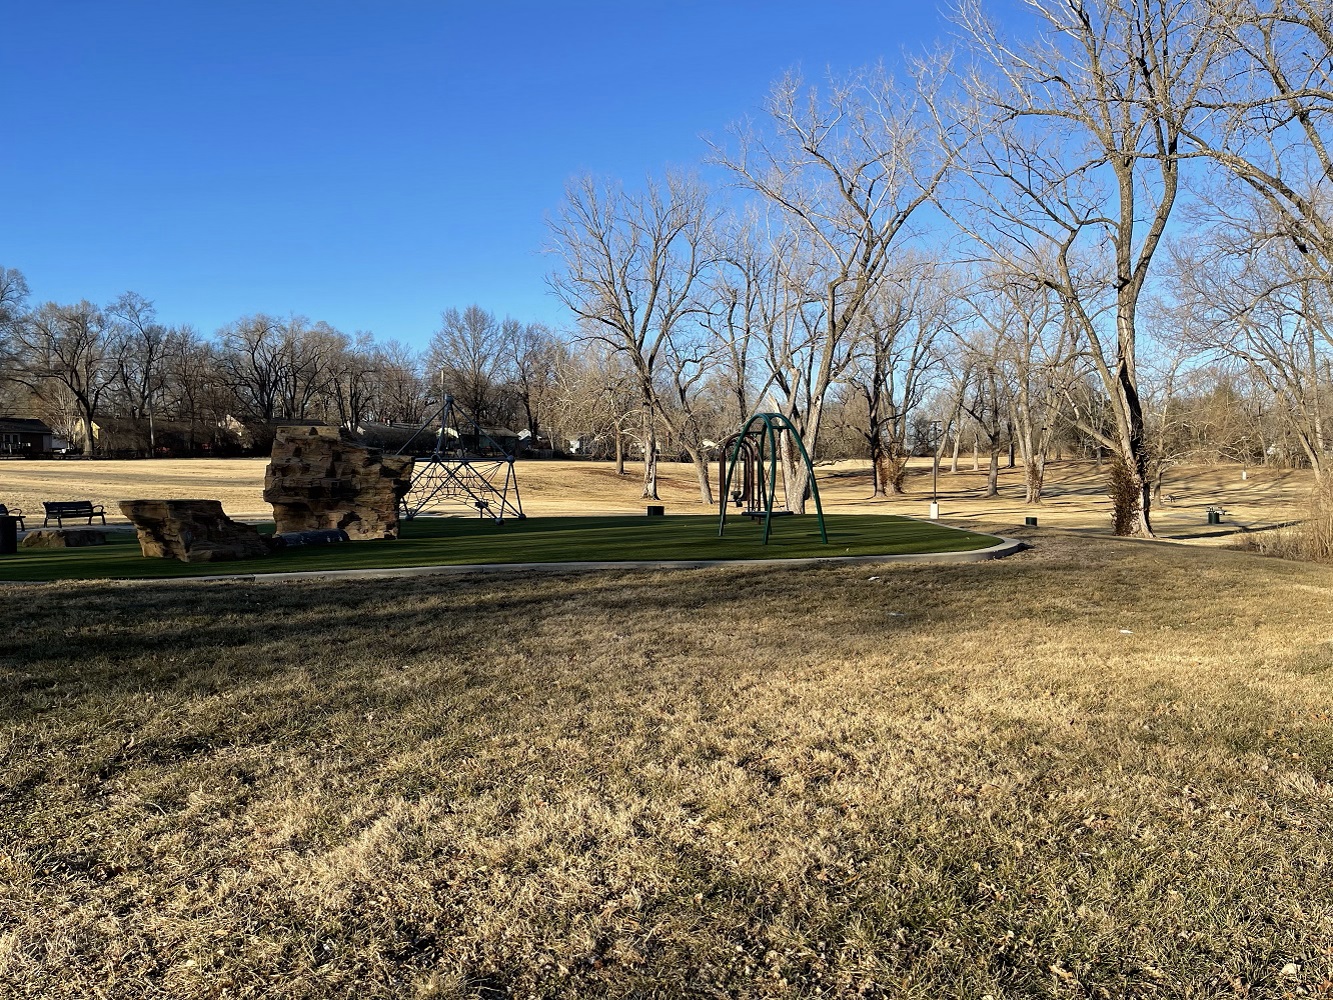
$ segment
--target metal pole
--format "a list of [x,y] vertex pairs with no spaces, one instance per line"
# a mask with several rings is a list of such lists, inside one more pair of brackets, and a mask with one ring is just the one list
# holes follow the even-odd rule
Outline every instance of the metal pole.
[[933,468],[931,514],[931,519],[938,519],[939,514],[938,507],[938,478],[940,437],[942,430],[941,421],[931,421],[932,439],[931,444],[932,448]]

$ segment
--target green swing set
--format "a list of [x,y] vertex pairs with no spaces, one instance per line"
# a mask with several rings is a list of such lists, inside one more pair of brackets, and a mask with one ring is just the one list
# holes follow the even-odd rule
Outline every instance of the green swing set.
[[[823,512],[813,468],[799,432],[784,414],[764,412],[751,416],[741,430],[723,443],[721,450],[721,479],[719,537],[724,534],[729,502],[742,509],[743,515],[754,519],[763,518],[763,544],[768,544],[773,517],[794,514],[784,488],[784,508],[775,508],[777,489],[777,470],[780,462],[779,435],[788,433],[807,470],[809,485],[816,509],[822,542],[828,543]],[[739,462],[741,469],[740,478],[733,491],[733,476]]]

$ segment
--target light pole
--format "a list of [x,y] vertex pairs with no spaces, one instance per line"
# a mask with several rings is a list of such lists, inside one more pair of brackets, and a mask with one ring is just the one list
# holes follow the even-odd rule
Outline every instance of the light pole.
[[938,493],[939,445],[942,432],[942,425],[940,420],[932,420],[929,425],[931,429],[931,441],[933,468],[932,483],[932,499],[930,507],[930,520],[938,520],[939,516]]

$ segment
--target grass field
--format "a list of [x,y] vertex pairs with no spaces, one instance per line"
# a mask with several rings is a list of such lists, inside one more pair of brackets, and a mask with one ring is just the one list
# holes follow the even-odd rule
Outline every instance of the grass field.
[[403,523],[400,539],[300,548],[261,559],[187,564],[172,560],[143,558],[132,532],[109,533],[108,545],[70,549],[24,549],[0,561],[0,580],[124,579],[491,563],[806,558],[969,551],[999,543],[997,538],[905,518],[879,515],[834,515],[826,518],[828,542],[822,541],[815,516],[776,518],[768,544],[762,544],[762,525],[743,517],[731,517],[721,538],[716,516],[695,515],[663,517],[553,517],[510,520],[499,526],[488,519],[422,518]]
[[999,562],[956,566],[761,568],[291,584],[66,584],[0,589],[0,995],[19,998],[390,997],[1287,997],[1333,992],[1333,649],[1328,630],[1333,570],[1218,550],[1079,537],[1042,529],[1036,550]]
[[[261,500],[265,459],[212,460],[208,459],[135,461],[0,461],[0,503],[40,513],[42,500],[88,499],[106,506],[113,522],[119,521],[117,501],[141,498],[211,498],[220,500],[229,516],[250,522],[271,519],[271,508]],[[1170,470],[1154,518],[1157,531],[1167,537],[1198,540],[1277,523],[1304,514],[1313,481],[1309,471],[1259,467],[1245,473],[1236,465],[1178,467]],[[1039,514],[1040,524],[1110,534],[1110,507],[1104,473],[1089,462],[1066,460],[1049,465],[1047,500],[1037,508],[1024,505],[1021,469],[1001,469],[999,497],[984,497],[986,471],[973,471],[965,461],[955,473],[945,463],[938,478],[941,515],[948,523],[975,522],[995,531],[1024,523],[1025,516]],[[644,514],[639,468],[631,465],[622,477],[607,463],[561,461],[523,461],[517,467],[524,511],[530,515]],[[820,488],[826,512],[891,514],[926,518],[932,489],[931,465],[927,459],[914,459],[909,467],[906,496],[872,499],[868,463],[849,461],[819,465]],[[659,483],[661,499],[669,514],[699,514],[698,490],[692,467],[662,462]],[[1227,510],[1222,527],[1208,528],[1205,514],[1211,506]]]

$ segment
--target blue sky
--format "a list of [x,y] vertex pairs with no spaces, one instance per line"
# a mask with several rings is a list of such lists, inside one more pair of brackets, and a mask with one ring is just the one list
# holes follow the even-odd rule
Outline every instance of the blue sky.
[[0,47],[0,88],[6,106],[0,131],[0,265],[23,271],[37,301],[109,300],[129,288],[155,301],[163,322],[192,323],[206,333],[249,312],[296,314],[421,345],[437,327],[441,310],[476,302],[498,313],[563,325],[567,317],[546,291],[545,219],[557,209],[566,180],[584,171],[634,182],[669,166],[694,167],[706,154],[701,134],[721,135],[729,123],[756,113],[772,81],[792,67],[812,78],[849,70],[929,45],[949,30],[930,0],[587,2],[278,2],[49,0],[8,4]]

